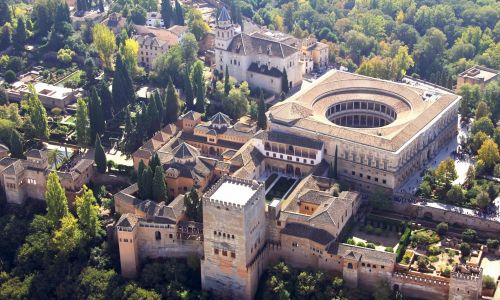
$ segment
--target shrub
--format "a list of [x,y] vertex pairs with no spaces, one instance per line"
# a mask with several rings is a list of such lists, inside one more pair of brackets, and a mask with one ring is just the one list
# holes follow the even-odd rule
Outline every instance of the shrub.
[[401,261],[402,257],[403,259],[404,252],[409,242],[410,237],[411,233],[411,229],[408,227],[406,227],[405,231],[401,237],[399,243],[398,247],[396,251],[397,257],[397,261]]
[[367,225],[365,228],[366,233],[371,234],[373,231],[374,230],[372,226],[371,225]]
[[451,271],[452,270],[448,267],[443,268],[445,269],[441,269],[441,275],[445,277],[450,277]]
[[358,241],[357,246],[362,247],[366,247],[366,244],[363,242],[359,242]]
[[427,250],[428,250],[429,254],[432,255],[437,255],[441,253],[441,250],[439,246],[435,245],[430,245]]
[[476,241],[477,237],[477,233],[475,230],[471,229],[467,229],[463,231],[462,236],[462,240],[467,243],[472,243]]
[[350,238],[345,242],[350,245],[355,245],[356,244],[354,240],[351,238]]
[[10,84],[15,82],[17,79],[17,77],[13,70],[7,70],[4,75],[5,81]]
[[437,256],[429,256],[429,261],[432,263],[434,263],[440,260],[439,259]]
[[386,252],[388,252],[393,253],[394,251],[392,247],[387,247],[383,250]]
[[460,244],[459,248],[463,257],[465,257],[469,256],[471,252],[471,248],[469,244],[465,242]]
[[436,232],[440,235],[442,236],[446,234],[448,231],[448,224],[444,222],[440,222],[442,223],[437,224],[436,228]]
[[489,275],[485,275],[483,278],[483,282],[482,282],[484,290],[485,289],[495,289],[496,285],[495,281],[493,277]]
[[376,228],[374,231],[375,234],[379,236],[383,233],[383,230],[380,228]]
[[367,243],[366,246],[366,248],[375,249],[375,245],[372,243]]
[[487,241],[487,245],[488,249],[490,249],[495,250],[499,248],[499,241],[496,239],[488,239]]
[[415,243],[419,245],[425,245],[439,241],[439,237],[435,237],[434,235],[435,233],[431,230],[423,230],[421,231],[416,232],[411,236],[410,240]]
[[426,269],[429,262],[429,260],[426,256],[420,255],[417,259],[417,264],[419,269]]

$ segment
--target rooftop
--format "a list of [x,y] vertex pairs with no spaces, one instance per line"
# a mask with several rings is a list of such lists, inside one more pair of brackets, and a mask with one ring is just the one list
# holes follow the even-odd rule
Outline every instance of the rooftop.
[[459,74],[459,76],[464,77],[469,77],[477,79],[481,79],[485,82],[487,82],[497,77],[498,77],[499,72],[496,70],[480,66],[474,66]]
[[237,205],[244,205],[253,197],[257,190],[256,186],[250,185],[252,184],[247,184],[243,181],[233,180],[228,177],[223,177],[223,182],[219,185],[215,191],[210,197],[209,199]]

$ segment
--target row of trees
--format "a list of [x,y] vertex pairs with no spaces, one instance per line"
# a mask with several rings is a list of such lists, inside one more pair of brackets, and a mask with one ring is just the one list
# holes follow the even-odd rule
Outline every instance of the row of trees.
[[147,167],[145,165],[142,159],[139,164],[137,173],[138,195],[141,199],[151,199],[154,201],[159,202],[168,200],[167,186],[165,180],[164,171],[159,159],[158,155],[155,153],[152,157]]

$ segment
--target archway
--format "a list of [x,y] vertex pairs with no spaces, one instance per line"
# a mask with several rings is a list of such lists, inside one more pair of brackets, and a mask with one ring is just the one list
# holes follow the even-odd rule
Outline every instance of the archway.
[[286,174],[290,174],[293,175],[294,171],[293,166],[289,164],[287,164],[286,167]]
[[300,177],[301,175],[301,171],[299,167],[296,167],[295,170],[295,175],[296,177]]
[[211,146],[209,149],[209,154],[212,155],[216,155],[216,151],[215,151],[214,147]]

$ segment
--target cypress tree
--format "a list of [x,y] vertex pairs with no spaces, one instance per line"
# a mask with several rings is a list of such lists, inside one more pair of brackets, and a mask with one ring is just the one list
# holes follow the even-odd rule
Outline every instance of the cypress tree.
[[169,28],[172,23],[173,13],[171,5],[170,0],[162,0],[161,5],[161,14],[164,24],[165,28]]
[[45,198],[47,206],[47,218],[55,224],[59,224],[59,221],[65,216],[69,214],[67,199],[65,193],[65,192],[60,183],[58,175],[54,172],[50,172],[48,176],[47,181],[47,185],[45,194]]
[[195,92],[196,98],[195,110],[201,113],[205,113],[205,84],[203,74],[203,67],[202,62],[198,61],[194,63],[193,68],[192,74],[193,84]]
[[106,155],[102,146],[101,141],[98,135],[96,135],[95,143],[95,147],[94,158],[96,165],[96,167],[99,173],[105,173],[106,169]]
[[0,1],[0,26],[6,25],[4,24],[8,22],[10,23],[12,20],[12,15],[10,7],[7,1]]
[[156,166],[154,175],[153,179],[152,192],[152,197],[154,201],[158,202],[165,201],[166,199],[166,194],[167,188],[165,183],[164,172],[162,167],[160,166]]
[[129,109],[126,106],[125,111],[125,119],[124,138],[123,136],[124,144],[124,149],[126,154],[132,154],[135,150],[136,141],[137,139],[135,135],[136,131],[133,127]]
[[155,92],[153,95],[154,100],[158,111],[159,119],[161,124],[159,124],[160,128],[163,123],[163,121],[165,113],[165,105],[158,91],[155,91]]
[[141,158],[141,160],[139,163],[137,173],[137,181],[139,193],[141,195],[144,188],[143,174],[145,170],[146,167],[144,162]]
[[96,78],[97,69],[95,65],[94,61],[91,57],[87,57],[85,60],[84,65],[85,76],[86,86],[91,86],[96,84],[97,82]]
[[113,101],[111,92],[110,92],[108,87],[107,80],[102,80],[98,88],[98,94],[101,100],[101,105],[103,109],[104,114],[110,118],[114,116],[113,107]]
[[105,123],[102,105],[100,98],[95,87],[91,87],[90,95],[88,113],[89,111],[90,131],[90,137],[93,138],[98,135],[104,134],[105,128]]
[[76,136],[77,142],[79,147],[85,148],[88,146],[90,138],[89,133],[89,127],[88,110],[87,105],[83,99],[79,98],[77,101],[77,110],[75,115],[76,117],[75,125],[76,129]]
[[147,112],[148,116],[151,121],[150,125],[151,125],[148,130],[150,134],[151,134],[159,130],[161,126],[161,121],[158,109],[157,108],[156,102],[153,95],[151,95],[149,99],[147,110]]
[[12,29],[10,25],[11,24],[7,24],[2,27],[2,30],[0,40],[0,50],[4,50],[8,48],[11,45],[12,41]]
[[157,166],[161,166],[161,163],[159,157],[157,153],[154,153],[149,163],[149,167],[153,170],[155,170]]
[[10,139],[10,147],[11,157],[16,158],[22,158],[24,157],[23,152],[23,146],[22,139],[20,135],[17,130],[13,129],[11,132]]
[[28,102],[29,120],[33,128],[33,135],[37,138],[43,140],[48,139],[49,135],[49,130],[47,117],[47,113],[40,100],[36,91],[33,86],[34,85],[28,84],[29,93]]
[[184,200],[184,204],[186,209],[185,212],[186,216],[190,219],[196,222],[202,222],[202,205],[197,192],[193,187],[190,192],[185,195]]
[[265,114],[266,112],[266,105],[264,101],[264,97],[262,89],[259,89],[260,93],[258,105],[258,117],[257,124],[260,129],[264,129],[264,131],[267,127],[267,119]]
[[100,12],[104,12],[104,5],[103,0],[99,0],[99,8]]
[[19,50],[23,49],[26,42],[27,36],[24,20],[22,17],[18,17],[17,22],[17,27],[15,31],[14,38],[13,36],[14,47]]
[[143,188],[140,194],[142,199],[150,199],[152,196],[153,176],[154,178],[153,172],[150,167],[147,167],[143,173],[142,178],[143,184]]
[[115,111],[120,110],[128,104],[135,104],[135,93],[130,75],[126,67],[123,63],[122,57],[119,53],[117,56],[114,76],[112,84],[112,100],[115,107]]
[[175,6],[176,24],[179,25],[184,26],[185,22],[184,21],[184,14],[182,6],[178,0],[175,1]]
[[224,95],[228,97],[231,86],[230,88],[229,76],[228,67],[227,64],[225,68],[224,81]]
[[336,144],[334,159],[333,173],[334,177],[332,178],[337,179],[338,179],[337,167],[338,161],[338,147]]
[[282,77],[282,89],[283,93],[288,94],[289,90],[289,86],[287,73],[285,68],[283,68]]
[[168,124],[175,122],[176,122],[179,114],[179,100],[172,81],[170,77],[169,78],[169,79],[166,91],[166,106],[165,123]]
[[193,90],[190,78],[189,77],[188,67],[186,65],[186,69],[184,81],[184,87],[185,101],[187,110],[193,110],[194,108],[194,99]]

